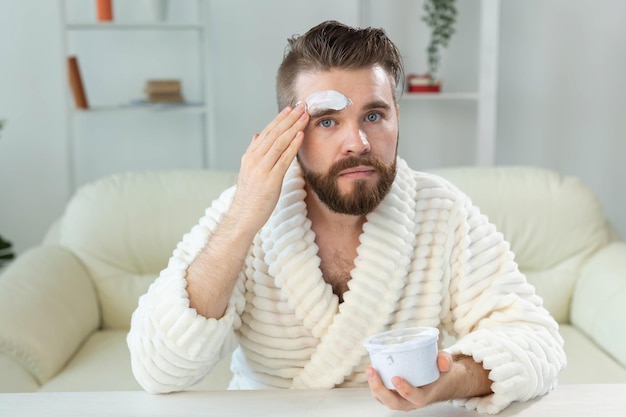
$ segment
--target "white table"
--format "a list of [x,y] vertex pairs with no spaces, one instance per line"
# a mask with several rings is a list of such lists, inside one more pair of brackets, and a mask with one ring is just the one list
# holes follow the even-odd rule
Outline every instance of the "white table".
[[[300,417],[325,417],[412,416],[447,417],[478,416],[478,413],[454,406],[448,403],[441,403],[407,413],[389,410],[374,400],[368,389],[335,389],[326,391],[308,390],[286,391],[191,391],[165,395],[151,395],[141,391],[123,392],[26,393],[0,394],[0,417],[36,416],[125,417],[193,416],[246,417],[250,416],[267,417],[293,416]],[[540,417],[626,417],[626,384],[605,385],[562,385],[546,396],[524,403],[514,403],[498,416]]]

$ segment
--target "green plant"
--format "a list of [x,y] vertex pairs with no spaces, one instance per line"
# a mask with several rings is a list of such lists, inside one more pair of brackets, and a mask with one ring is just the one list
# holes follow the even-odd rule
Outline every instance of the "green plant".
[[457,12],[455,0],[425,0],[423,7],[424,14],[422,19],[431,30],[431,34],[430,41],[427,47],[428,73],[431,82],[434,82],[438,70],[441,62],[441,49],[448,46],[451,38],[455,31],[454,26],[456,22]]
[[0,238],[0,267],[5,263],[15,258],[15,256],[12,250],[12,245],[10,241],[4,240],[1,235]]
[[[12,251],[12,246],[10,241],[4,240],[0,235],[0,266],[12,259],[14,259],[15,255]],[[5,124],[5,120],[0,120],[0,132]]]

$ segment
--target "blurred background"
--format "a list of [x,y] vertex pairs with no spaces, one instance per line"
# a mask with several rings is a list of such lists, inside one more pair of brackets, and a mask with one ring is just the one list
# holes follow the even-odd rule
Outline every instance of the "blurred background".
[[[289,36],[302,33],[324,20],[333,19],[352,25],[382,26],[404,54],[407,73],[425,74],[430,30],[422,20],[424,0],[263,0],[153,0],[113,1],[113,21],[98,22],[96,0],[24,1],[0,0],[0,120],[5,121],[0,136],[0,235],[12,242],[17,254],[39,243],[50,225],[61,215],[67,201],[79,185],[113,173],[131,170],[164,169],[236,169],[253,133],[262,129],[277,113],[274,90],[275,74]],[[622,236],[626,236],[626,33],[626,0],[459,0],[450,45],[443,50],[439,74],[444,86],[440,95],[402,95],[400,153],[416,170],[458,165],[535,165],[579,177],[598,193],[609,218]],[[150,79],[175,79],[181,82],[182,105],[146,105],[145,84]],[[78,110],[68,82],[67,57],[77,56],[89,110]]]

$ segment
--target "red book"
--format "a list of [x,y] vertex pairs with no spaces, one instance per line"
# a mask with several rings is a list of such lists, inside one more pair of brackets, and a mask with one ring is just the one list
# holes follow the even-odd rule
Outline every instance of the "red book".
[[98,21],[105,22],[109,22],[113,20],[113,9],[112,0],[96,0],[97,16]]
[[74,56],[70,56],[68,59],[68,73],[70,86],[73,94],[75,103],[77,108],[82,109],[88,109],[89,107],[79,67],[77,58]]

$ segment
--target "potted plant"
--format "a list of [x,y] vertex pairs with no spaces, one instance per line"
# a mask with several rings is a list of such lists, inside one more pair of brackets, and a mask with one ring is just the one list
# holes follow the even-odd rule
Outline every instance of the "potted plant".
[[447,47],[452,36],[455,32],[455,27],[457,12],[455,0],[425,0],[423,6],[424,16],[423,14],[422,19],[431,30],[430,37],[430,41],[427,47],[427,73],[422,75],[411,74],[408,78],[409,92],[441,92],[441,81],[437,78],[437,74],[441,60],[441,52],[442,48]]
[[0,236],[0,267],[1,267],[6,263],[13,259],[14,259],[15,256],[12,250],[12,245],[11,243]]
[[[12,250],[12,243],[4,239],[0,235],[0,267],[5,263],[14,258],[15,256]],[[0,120],[0,133],[5,123],[5,120]]]

